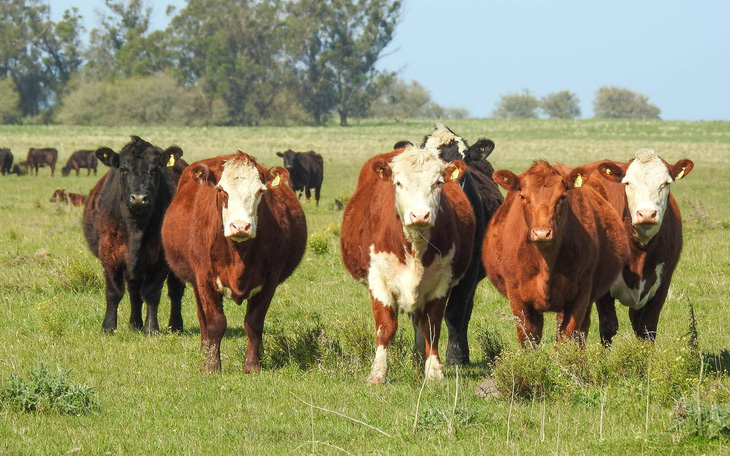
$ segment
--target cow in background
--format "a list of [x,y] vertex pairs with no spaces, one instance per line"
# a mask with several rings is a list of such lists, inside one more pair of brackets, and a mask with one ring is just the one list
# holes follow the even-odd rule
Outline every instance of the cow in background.
[[618,330],[615,299],[629,308],[629,317],[636,337],[653,341],[656,335],[659,317],[665,302],[674,271],[678,263],[682,248],[682,227],[680,210],[674,197],[670,192],[670,185],[689,174],[694,165],[691,160],[682,159],[673,164],[668,163],[650,149],[640,149],[629,163],[622,163],[605,160],[583,166],[591,176],[604,176],[608,200],[622,218],[625,234],[629,242],[631,254],[624,266],[623,270],[609,291],[596,301],[601,338],[605,345],[610,345]]
[[387,350],[396,333],[399,310],[411,315],[415,330],[424,341],[425,363],[425,377],[434,381],[443,378],[441,362],[438,351],[441,323],[450,291],[465,273],[471,259],[474,236],[474,214],[458,182],[467,166],[461,160],[445,164],[435,151],[409,146],[389,153],[375,156],[365,163],[360,173],[356,190],[345,209],[341,232],[341,249],[344,264],[354,278],[366,284],[370,293],[376,332],[376,351],[368,381],[371,385],[385,383],[387,372]]
[[320,191],[323,179],[323,160],[322,156],[313,151],[303,152],[295,152],[290,149],[284,152],[277,152],[277,156],[283,158],[284,166],[287,170],[289,174],[289,184],[294,191],[299,192],[299,198],[303,190],[307,201],[311,198],[311,191],[314,189],[316,205],[318,206],[320,195]]
[[[503,197],[492,177],[494,170],[487,159],[494,149],[495,143],[483,137],[471,146],[442,123],[436,123],[433,132],[424,138],[422,147],[429,149],[436,150],[443,161],[463,160],[467,167],[461,182],[462,188],[467,197],[475,215],[475,228],[472,261],[462,280],[451,291],[446,309],[445,320],[449,333],[446,360],[448,364],[463,365],[470,363],[470,354],[468,342],[468,326],[472,313],[477,284],[487,276],[482,261],[482,246],[485,233],[490,220],[503,201]],[[416,342],[417,350],[422,351],[424,341],[417,337]]]
[[[150,333],[159,330],[157,315],[161,291],[166,278],[171,306],[169,328],[174,331],[182,331],[181,299],[184,291],[184,284],[170,270],[165,260],[161,236],[161,228],[164,215],[174,195],[180,175],[187,165],[180,157],[184,154],[180,148],[175,146],[163,150],[133,135],[130,142],[118,153],[107,147],[98,149],[94,155],[111,170],[100,179],[91,191],[84,211],[83,228],[87,242],[93,254],[99,258],[103,267],[106,286],[106,311],[102,326],[103,332],[112,333],[117,329],[117,309],[125,291],[125,283],[130,297],[131,310],[129,326]],[[147,314],[143,325],[141,309],[144,301],[147,305]]]
[[205,371],[216,372],[221,370],[220,344],[227,327],[223,306],[224,295],[238,304],[248,300],[244,324],[248,341],[244,373],[260,371],[261,342],[265,317],[277,286],[292,274],[304,254],[307,236],[305,215],[292,189],[283,184],[289,176],[287,170],[281,167],[264,168],[252,157],[239,151],[236,155],[221,156],[193,163],[183,174],[176,194],[166,214],[162,230],[165,252],[172,271],[179,277],[192,285],[196,298],[201,337],[201,350],[206,357]]
[[62,176],[68,176],[72,170],[76,170],[76,176],[79,176],[80,169],[84,168],[87,169],[87,177],[93,172],[95,176],[97,173],[97,165],[98,161],[93,150],[78,150],[71,155],[66,164],[62,169]]
[[84,205],[88,197],[85,195],[74,193],[70,193],[65,189],[56,189],[50,200],[51,202],[62,203],[70,204],[74,206],[80,206]]
[[58,156],[58,151],[54,148],[30,148],[28,152],[27,161],[27,166],[28,172],[32,174],[32,171],[35,170],[35,174],[37,177],[39,167],[49,166],[51,170],[51,175],[55,175],[55,168]]
[[0,173],[3,175],[7,174],[11,174],[12,170],[13,160],[13,155],[10,149],[6,148],[2,148],[4,149],[0,149]]
[[512,312],[517,322],[517,336],[520,343],[539,343],[542,336],[544,312],[557,312],[558,340],[577,338],[582,344],[590,326],[590,310],[593,302],[608,291],[629,257],[629,248],[620,217],[606,199],[594,188],[601,183],[586,184],[589,179],[599,181],[598,177],[589,176],[586,169],[576,168],[566,175],[546,162],[540,160],[519,176],[507,170],[497,171],[493,179],[508,191],[506,200],[494,216],[486,233],[482,254],[488,276],[499,292],[509,299]]

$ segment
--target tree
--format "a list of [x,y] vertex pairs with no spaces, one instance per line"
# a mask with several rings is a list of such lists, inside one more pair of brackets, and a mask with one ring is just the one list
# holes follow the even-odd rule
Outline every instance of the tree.
[[641,119],[659,119],[660,109],[654,105],[648,102],[648,96],[632,91],[628,89],[614,86],[604,86],[599,88],[593,101],[594,113],[595,117],[600,118],[618,118]]
[[429,91],[415,80],[408,83],[391,75],[381,77],[382,87],[380,96],[373,102],[369,111],[369,115],[377,117],[391,118],[398,122],[406,118],[426,117],[426,110],[431,102]]
[[580,117],[581,113],[578,97],[573,93],[567,90],[565,91],[551,93],[543,97],[540,101],[540,107],[549,117],[554,118],[568,119]]
[[20,100],[18,92],[16,91],[14,82],[8,78],[0,79],[0,123],[5,124],[15,123],[19,121],[20,116],[20,112],[18,108]]
[[52,107],[60,97],[71,76],[81,66],[79,32],[84,29],[80,26],[77,8],[65,11],[62,21],[55,23],[49,19],[49,7],[38,0],[7,0],[0,3],[0,78],[11,78],[20,97],[19,108],[22,116],[34,116]]
[[539,106],[539,102],[535,96],[528,90],[524,89],[522,93],[515,93],[503,95],[494,110],[493,115],[500,118],[537,118],[537,110]]

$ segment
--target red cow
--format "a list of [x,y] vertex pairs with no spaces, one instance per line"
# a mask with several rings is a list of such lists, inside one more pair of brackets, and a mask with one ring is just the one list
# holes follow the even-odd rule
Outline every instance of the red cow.
[[601,338],[604,344],[610,344],[618,329],[618,321],[615,308],[615,298],[629,309],[629,317],[637,337],[653,340],[656,334],[659,316],[665,302],[673,273],[678,263],[682,247],[682,228],[680,211],[676,201],[669,191],[670,184],[689,174],[694,165],[691,160],[683,159],[672,165],[660,158],[652,149],[640,149],[629,163],[602,161],[583,166],[589,173],[606,177],[605,184],[609,202],[622,217],[624,229],[630,245],[631,254],[623,269],[622,273],[607,293],[598,299],[597,304]]
[[523,345],[527,340],[540,342],[543,326],[543,312],[558,312],[558,339],[576,337],[582,342],[590,324],[590,305],[600,296],[606,293],[618,275],[629,254],[627,241],[620,219],[608,202],[592,185],[581,185],[589,179],[584,169],[576,168],[567,176],[546,162],[540,160],[519,176],[507,170],[500,170],[494,174],[494,180],[508,191],[505,201],[492,219],[486,234],[482,251],[483,259],[488,276],[497,289],[510,300],[511,310],[518,321],[517,336]]
[[248,340],[244,373],[260,371],[260,350],[265,316],[277,286],[293,273],[303,255],[306,244],[306,223],[304,214],[295,194],[285,183],[289,176],[283,167],[264,168],[248,155],[240,152],[234,155],[222,156],[197,162],[189,166],[182,175],[177,192],[166,214],[162,229],[163,242],[168,262],[175,275],[192,284],[196,298],[201,336],[201,349],[206,356],[205,371],[213,372],[221,369],[220,346],[227,324],[223,308],[223,296],[228,297],[240,305],[244,299],[248,301],[244,325]]
[[356,190],[345,209],[341,232],[341,245],[344,264],[353,277],[367,285],[370,293],[376,329],[376,353],[368,380],[370,384],[384,384],[387,373],[387,349],[395,334],[398,323],[397,317],[399,309],[409,313],[425,340],[425,377],[436,380],[443,378],[438,348],[441,324],[450,290],[462,277],[470,264],[475,226],[474,213],[458,182],[467,166],[461,160],[444,164],[436,151],[409,147],[373,157],[362,167]]
[[74,193],[70,193],[65,189],[57,189],[52,196],[50,200],[52,202],[71,204],[75,206],[80,206],[84,205],[88,197],[85,195]]

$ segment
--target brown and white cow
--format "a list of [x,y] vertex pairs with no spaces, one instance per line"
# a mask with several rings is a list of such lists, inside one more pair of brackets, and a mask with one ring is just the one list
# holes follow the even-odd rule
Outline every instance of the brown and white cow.
[[629,163],[619,163],[605,160],[585,165],[589,173],[606,177],[605,185],[609,201],[623,220],[624,230],[630,245],[631,254],[620,275],[609,292],[598,299],[597,304],[601,338],[604,344],[610,344],[618,329],[618,321],[615,308],[616,299],[629,308],[629,317],[637,337],[653,340],[656,334],[659,317],[665,301],[674,271],[678,263],[682,247],[682,230],[681,215],[676,201],[670,193],[670,184],[689,174],[694,165],[691,160],[683,159],[671,164],[663,160],[652,149],[640,149]]
[[239,152],[234,155],[221,156],[192,163],[182,175],[177,192],[166,214],[162,229],[164,247],[169,265],[177,276],[192,284],[196,299],[201,336],[201,349],[206,356],[205,371],[213,372],[221,369],[220,345],[227,326],[222,297],[228,297],[238,304],[248,300],[244,326],[248,340],[244,373],[260,371],[260,349],[265,317],[277,286],[293,273],[304,253],[307,238],[305,216],[294,192],[285,183],[289,175],[283,167],[264,168],[249,155]]
[[86,195],[68,192],[66,189],[56,189],[50,200],[52,202],[69,204],[75,206],[80,206],[84,205],[89,196]]
[[584,169],[576,168],[567,176],[546,162],[540,160],[519,176],[507,170],[496,171],[493,179],[508,191],[505,201],[492,219],[485,237],[482,253],[488,276],[499,292],[507,297],[517,322],[517,335],[520,343],[539,342],[542,335],[544,312],[558,312],[558,339],[566,340],[575,337],[582,342],[590,324],[590,307],[596,299],[606,293],[617,277],[629,255],[628,241],[624,234],[621,220],[605,198],[591,185],[584,185],[589,178]]
[[471,260],[475,220],[472,209],[458,182],[466,166],[461,160],[445,164],[436,151],[410,146],[374,157],[365,163],[360,173],[356,190],[346,207],[341,230],[341,245],[344,264],[354,278],[364,283],[369,289],[376,329],[376,353],[368,380],[371,385],[385,383],[387,372],[387,350],[396,332],[399,311],[410,313],[425,340],[425,376],[429,379],[443,379],[441,360],[438,351],[441,324],[450,290],[461,279]]

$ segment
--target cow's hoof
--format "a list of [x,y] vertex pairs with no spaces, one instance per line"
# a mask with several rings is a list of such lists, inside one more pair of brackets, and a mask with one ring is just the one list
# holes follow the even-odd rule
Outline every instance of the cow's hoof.
[[381,385],[385,384],[386,378],[382,376],[371,374],[368,378],[367,383],[370,385]]

